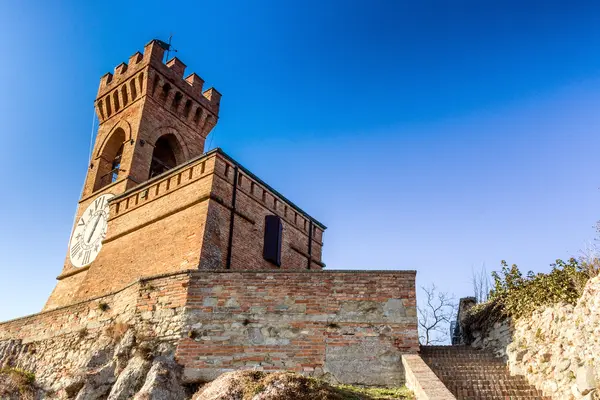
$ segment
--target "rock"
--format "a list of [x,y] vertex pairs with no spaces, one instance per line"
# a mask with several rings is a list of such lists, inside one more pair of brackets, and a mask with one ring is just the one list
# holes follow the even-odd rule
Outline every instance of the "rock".
[[577,368],[576,379],[576,384],[579,391],[582,395],[586,395],[596,388],[596,383],[593,366],[589,365],[584,365]]
[[115,348],[114,355],[117,357],[128,357],[134,345],[135,341],[135,334],[133,329],[129,329],[124,335],[120,341]]
[[591,391],[586,395],[581,399],[583,400],[593,400],[595,399],[594,395],[597,389],[595,389]]
[[570,368],[571,362],[569,359],[565,359],[558,364],[556,368],[559,372],[563,372]]
[[69,397],[67,398],[71,398],[75,397],[85,384],[84,378],[81,374],[71,378],[66,382],[64,387],[63,389],[66,394]]
[[[192,400],[235,400],[242,399],[244,394],[244,387],[241,381],[240,372],[229,372],[221,375],[213,381],[204,386],[200,391],[193,396]],[[258,375],[263,373],[257,372]]]
[[85,383],[77,395],[76,400],[95,400],[105,398],[107,393],[111,390],[111,386],[116,380],[114,375],[115,369],[115,363],[113,362],[100,368],[87,373],[85,378]]
[[89,360],[85,363],[85,367],[89,369],[90,368],[97,368],[103,365],[106,365],[112,357],[113,353],[113,349],[109,346],[107,346],[95,351],[91,356]]
[[517,361],[522,361],[524,357],[528,352],[528,350],[526,349],[522,349],[512,354],[514,354],[514,360]]
[[571,387],[571,392],[572,396],[576,399],[580,399],[582,396],[578,389],[576,384],[573,384]]
[[215,380],[207,384],[193,396],[192,400],[239,400],[247,398],[254,400],[293,400],[304,399],[337,400],[344,398],[358,398],[358,396],[343,394],[324,382],[320,382],[298,374],[287,372],[266,373],[261,371],[236,371],[222,374]]
[[114,352],[114,356],[117,362],[116,367],[116,373],[119,374],[124,368],[127,364],[131,354],[131,352],[135,343],[135,334],[133,330],[129,328],[126,332],[115,348]]
[[186,398],[186,391],[180,383],[181,368],[172,359],[164,357],[157,357],[154,361],[146,377],[145,383],[133,399],[136,400],[144,400],[148,399],[157,400],[178,400]]
[[108,396],[108,400],[124,400],[131,399],[138,391],[144,383],[146,375],[150,368],[151,362],[138,355],[131,359],[130,359],[125,368],[119,375]]

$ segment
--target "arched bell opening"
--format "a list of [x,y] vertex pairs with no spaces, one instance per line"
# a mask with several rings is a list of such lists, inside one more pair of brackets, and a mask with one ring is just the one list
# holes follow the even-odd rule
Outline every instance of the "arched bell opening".
[[174,134],[167,134],[160,137],[155,143],[150,168],[149,179],[161,174],[181,163],[184,161],[184,157],[182,148]]
[[123,150],[123,145],[125,141],[125,133],[123,129],[119,128],[114,131],[109,139],[106,143],[98,159],[98,171],[96,175],[96,180],[94,186],[94,191],[98,190],[107,185],[114,182],[118,179],[119,175]]

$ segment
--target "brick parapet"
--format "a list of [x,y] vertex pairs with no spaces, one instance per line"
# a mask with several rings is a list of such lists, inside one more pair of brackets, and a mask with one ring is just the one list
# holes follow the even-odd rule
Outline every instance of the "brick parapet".
[[[111,116],[106,113],[106,99],[112,97],[111,111],[116,112],[114,100],[115,95],[121,107],[124,103],[122,89],[124,83],[126,88],[128,99],[135,99],[148,93],[148,86],[161,86],[159,81],[168,82],[176,86],[185,96],[182,100],[183,105],[188,99],[205,108],[214,115],[218,116],[221,95],[216,89],[212,88],[202,91],[204,80],[194,73],[191,74],[184,79],[183,77],[185,66],[179,59],[173,58],[165,64],[162,60],[165,51],[156,40],[152,40],[145,47],[143,53],[137,52],[129,58],[129,63],[122,63],[115,67],[114,73],[106,73],[101,79],[98,91],[96,103],[102,105],[97,109],[101,122]],[[160,74],[152,76],[154,71]],[[157,79],[156,84],[153,79]]]
[[112,199],[110,203],[110,210],[111,220],[119,218],[136,209],[142,207],[155,200],[170,194],[177,190],[195,182],[201,179],[208,178],[213,172],[213,164],[214,154],[209,155],[204,155],[168,171],[141,184]]
[[[315,236],[316,241],[321,240],[322,233],[326,228],[323,224],[312,217],[263,181],[261,180],[225,153],[220,149],[216,149],[219,161],[215,169],[216,174],[230,185],[233,185],[233,171],[236,166],[240,168],[237,185],[239,190],[244,192],[255,200],[274,213],[279,215],[290,223],[295,225],[299,229],[308,234],[308,222],[312,221],[319,233],[318,240]],[[285,212],[286,206],[289,210],[289,216]]]

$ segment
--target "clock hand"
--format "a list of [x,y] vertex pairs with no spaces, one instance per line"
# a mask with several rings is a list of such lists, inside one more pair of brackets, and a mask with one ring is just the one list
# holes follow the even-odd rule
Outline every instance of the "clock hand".
[[89,241],[93,235],[101,217],[101,215],[99,215],[95,222],[91,232],[88,236],[86,243],[89,243]]

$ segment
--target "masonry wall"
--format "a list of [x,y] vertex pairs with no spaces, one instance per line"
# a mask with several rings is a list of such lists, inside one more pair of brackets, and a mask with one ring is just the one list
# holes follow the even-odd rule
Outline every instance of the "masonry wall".
[[517,320],[506,320],[495,323],[489,330],[472,332],[475,340],[470,345],[479,348],[485,348],[493,351],[498,356],[504,357],[512,374],[524,375],[530,383],[554,399],[590,399],[600,394],[600,277],[589,279],[582,296],[575,306],[560,304],[538,310],[528,317],[524,317]]
[[214,162],[214,156],[200,159],[174,170],[165,176],[160,176],[113,199],[111,203],[110,216],[108,223],[108,235],[96,260],[88,267],[77,269],[73,267],[66,269],[49,299],[44,310],[63,306],[118,290],[139,278],[195,268],[199,266],[209,199],[211,191]]
[[160,342],[176,345],[173,356],[184,367],[183,380],[188,382],[211,379],[220,373],[232,369],[289,370],[342,382],[372,385],[398,385],[404,382],[401,354],[416,353],[418,347],[415,296],[415,271],[192,271],[188,270],[139,280],[119,291],[90,300],[0,324],[0,365],[10,365],[33,371],[45,387],[61,391],[82,368],[97,368],[104,363],[114,369],[113,359],[119,352],[107,331],[118,324],[126,324],[138,340],[154,339]]
[[[323,227],[240,167],[236,183],[235,211],[232,206],[235,163],[220,151],[214,151],[175,168],[166,173],[119,194],[126,181],[118,181],[103,189],[101,193],[118,193],[111,201],[107,234],[98,257],[87,267],[74,268],[68,259],[57,284],[44,309],[48,310],[118,290],[138,278],[190,269],[211,270],[221,269],[242,270],[321,270],[324,265],[321,261]],[[263,256],[265,215],[280,215],[283,222],[281,267],[266,261]],[[84,209],[94,197],[88,197],[81,202],[80,211]],[[234,216],[233,233],[229,232],[232,212]],[[231,250],[231,263],[228,269],[227,258]],[[309,257],[309,241],[312,246]]]
[[[203,91],[203,81],[195,72],[184,78],[185,65],[175,57],[163,64],[164,49],[154,40],[145,45],[144,54],[137,52],[130,57],[128,63],[122,63],[115,67],[114,72],[105,74],[101,79],[95,104],[99,125],[81,199],[76,214],[78,218],[92,200],[102,194],[111,193],[117,195],[148,181],[154,146],[159,138],[166,135],[175,138],[173,148],[177,165],[181,165],[202,154],[206,137],[217,122],[221,95],[213,88]],[[89,268],[78,269],[71,265],[68,250],[59,281],[44,309],[59,307],[101,292],[92,285],[84,285],[79,292],[79,284],[112,271],[99,271],[95,268],[89,273],[84,272]],[[123,270],[118,271],[117,280],[121,284],[130,282],[132,278],[191,267],[171,263],[175,268],[165,268],[161,271],[149,269],[145,274],[135,275],[136,269],[127,269],[131,274],[123,277]],[[117,181],[110,184],[113,161],[120,147],[122,151]],[[183,262],[194,262],[187,244],[180,242],[164,248],[166,252],[180,251],[175,245],[182,244],[188,259]],[[177,219],[170,219],[173,225],[198,215],[189,211]],[[123,246],[112,246],[112,252],[128,252],[129,248],[127,243]],[[156,235],[165,224],[154,226],[154,231],[143,233]],[[98,286],[103,289],[114,290],[116,286],[107,287],[104,282]],[[164,233],[178,235],[179,231],[162,229]],[[194,219],[203,228],[205,216],[201,221]],[[193,244],[201,246],[201,238]],[[185,195],[183,201],[187,201],[190,197]],[[159,213],[166,207],[160,206]],[[205,203],[204,212],[209,207]],[[106,257],[106,249],[101,253]]]
[[162,62],[164,51],[158,43],[152,41],[145,46],[143,54],[138,52],[131,56],[128,64],[122,63],[115,67],[114,74],[109,73],[104,75],[101,80],[95,105],[100,124],[94,148],[93,164],[96,168],[90,168],[84,189],[85,196],[92,193],[98,177],[110,171],[110,160],[101,160],[105,144],[117,129],[122,129],[125,134],[125,140],[121,165],[123,170],[118,179],[128,179],[128,188],[147,181],[154,144],[159,137],[165,134],[172,134],[176,136],[180,147],[175,150],[178,165],[203,153],[205,138],[217,122],[220,98],[220,94],[212,88],[202,93],[203,80],[194,73],[184,79],[185,64],[173,57],[166,65]]
[[[98,298],[49,311],[5,322],[0,323],[0,366],[13,366],[35,373],[37,383],[45,389],[60,392],[76,378],[81,378],[88,369],[93,370],[97,369],[105,363],[109,363],[116,350],[115,346],[120,338],[115,336],[119,332],[112,332],[115,328],[131,330],[140,338],[174,344],[181,335],[184,318],[184,306],[186,299],[188,274],[184,273],[176,275],[155,277],[147,281],[139,281],[119,291]],[[129,355],[121,354],[126,361]]]
[[78,298],[83,299],[117,289],[140,277],[198,268],[200,261],[208,204],[212,182],[213,157],[192,163],[130,191],[112,201],[107,236],[103,243],[103,248],[78,291]]
[[372,385],[398,385],[404,383],[404,375],[400,356],[404,353],[415,353],[418,349],[415,295],[415,273],[408,271],[318,271],[209,272],[195,272],[190,283],[186,312],[188,333],[178,346],[177,358],[185,367],[185,378],[191,380],[210,380],[227,370],[248,368],[262,370],[290,370],[314,376],[324,376],[339,382]]
[[[322,269],[324,265],[321,260],[324,228],[311,220],[286,200],[263,185],[240,168],[236,180],[234,170],[235,164],[221,154],[217,154],[213,187],[213,198],[208,218],[211,229],[206,232],[210,237],[207,242],[206,254],[211,256],[202,260],[201,269],[213,269],[226,268],[233,200],[234,183],[236,187],[236,196],[230,268],[235,270],[250,269],[258,270],[279,269]],[[283,227],[282,240],[281,266],[279,267],[263,259],[264,227],[266,215],[278,215],[282,220]],[[309,263],[309,238],[312,247]]]

